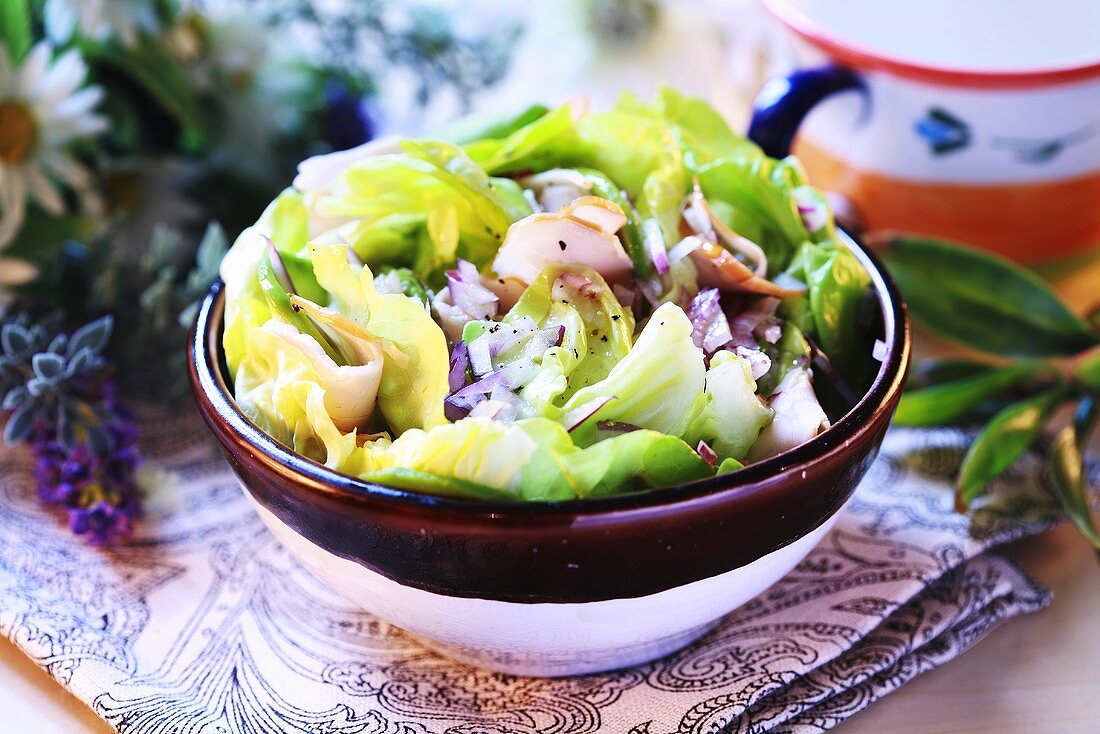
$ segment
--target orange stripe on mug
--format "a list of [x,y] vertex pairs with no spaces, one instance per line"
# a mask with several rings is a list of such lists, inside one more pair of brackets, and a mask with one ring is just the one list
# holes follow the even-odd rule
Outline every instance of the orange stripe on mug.
[[978,246],[1020,261],[1033,262],[1075,254],[1100,243],[1100,172],[1063,180],[1004,184],[971,184],[920,182],[857,170],[809,141],[797,138],[793,151],[803,162],[814,186],[842,193],[858,205],[864,226],[868,231],[895,230],[922,234]]

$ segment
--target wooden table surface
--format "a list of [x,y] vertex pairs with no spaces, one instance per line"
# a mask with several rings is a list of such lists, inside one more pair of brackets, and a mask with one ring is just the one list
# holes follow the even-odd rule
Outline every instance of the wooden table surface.
[[[1053,604],[1046,610],[1009,621],[964,655],[900,688],[836,729],[840,734],[983,734],[1084,734],[1100,731],[1100,561],[1067,524],[1044,534],[1017,542],[1007,549],[1010,556],[1056,594]],[[15,732],[113,732],[80,701],[66,692],[6,640],[0,640],[0,694],[1,730]],[[1100,256],[1055,279],[1064,298],[1079,309],[1100,300]],[[1092,441],[1093,452],[1100,453],[1100,439]],[[926,342],[922,352],[938,350]]]

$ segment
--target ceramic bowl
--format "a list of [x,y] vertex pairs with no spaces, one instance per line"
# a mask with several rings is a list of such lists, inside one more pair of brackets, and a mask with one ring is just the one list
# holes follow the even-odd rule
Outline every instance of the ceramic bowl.
[[868,393],[845,415],[808,443],[735,473],[671,487],[602,499],[521,503],[465,501],[380,486],[338,473],[281,445],[246,418],[235,405],[220,347],[225,294],[217,283],[203,300],[189,345],[190,379],[200,410],[259,515],[274,534],[306,566],[354,604],[421,637],[426,645],[458,660],[502,672],[540,676],[575,675],[633,665],[671,653],[707,632],[724,615],[756,596],[796,566],[830,528],[874,458],[900,396],[909,358],[909,325],[896,287],[867,250],[846,240],[870,274],[878,306],[881,363]]

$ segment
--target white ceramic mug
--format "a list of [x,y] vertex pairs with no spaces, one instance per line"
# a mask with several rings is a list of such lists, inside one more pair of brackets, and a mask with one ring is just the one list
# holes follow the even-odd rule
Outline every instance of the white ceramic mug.
[[793,152],[802,160],[816,186],[843,193],[856,205],[867,230],[902,230],[982,246],[1024,262],[1064,257],[1100,244],[1100,0],[924,0],[915,3],[878,0],[763,0],[770,11],[827,62],[822,68],[803,70],[767,84],[759,97],[750,135],[774,156]]

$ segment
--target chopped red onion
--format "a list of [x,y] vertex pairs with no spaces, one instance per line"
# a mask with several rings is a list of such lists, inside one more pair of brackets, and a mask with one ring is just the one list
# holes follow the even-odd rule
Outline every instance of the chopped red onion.
[[556,347],[560,346],[563,344],[566,331],[564,324],[557,327],[549,327],[542,330],[550,339],[550,347]]
[[809,191],[796,189],[794,195],[801,219],[808,232],[813,233],[823,229],[828,223],[829,213],[826,204]]
[[529,339],[538,331],[537,326],[533,319],[529,315],[511,322],[501,322],[493,325],[475,341],[485,340],[490,345],[490,357],[495,358]]
[[480,377],[495,370],[494,359],[522,344],[524,349],[518,356],[510,357],[511,361],[504,369],[509,371],[512,388],[517,389],[532,378],[536,369],[534,362],[542,357],[549,348],[562,345],[565,334],[564,325],[539,329],[532,318],[525,316],[515,321],[494,323],[481,335],[471,341],[466,347],[470,364],[475,375]]
[[759,349],[738,345],[733,350],[735,354],[743,358],[749,363],[752,376],[754,380],[758,380],[770,370],[771,364],[771,360],[769,356]]
[[455,345],[450,358],[450,366],[448,379],[450,391],[453,393],[459,390],[466,384],[467,376],[467,370],[469,366],[469,356],[467,348],[464,342],[459,341]]
[[479,402],[495,388],[500,386],[511,388],[503,369],[489,374],[475,382],[456,391],[446,398],[446,402],[461,408],[470,409]]
[[758,349],[758,340],[762,339],[770,343],[776,343],[781,336],[780,322],[774,316],[781,299],[768,297],[759,300],[750,308],[737,315],[730,323],[733,344],[751,349]]
[[449,341],[459,341],[466,323],[472,320],[466,313],[452,304],[450,300],[450,292],[445,289],[434,294],[431,300],[431,309],[434,313],[436,320],[444,331]]
[[637,290],[616,284],[612,286],[613,293],[623,308],[631,309],[637,298]]
[[474,374],[479,377],[483,377],[493,371],[491,348],[490,340],[482,338],[478,338],[469,343],[467,346],[469,361]]
[[605,396],[587,402],[565,413],[561,421],[568,431],[574,430],[586,421],[603,407],[616,398],[613,396]]
[[498,385],[493,388],[488,397],[475,405],[468,415],[472,417],[484,416],[494,420],[505,422],[514,421],[518,415],[519,401],[515,394],[505,387]]
[[476,404],[467,416],[472,417],[486,417],[495,420],[506,406],[502,403],[490,399],[486,399]]
[[663,234],[658,221],[654,219],[648,219],[643,222],[642,228],[643,242],[649,257],[659,275],[665,275],[669,269],[669,261]]
[[395,271],[391,271],[374,277],[374,286],[377,292],[382,295],[393,294],[403,294],[404,290],[400,279]]
[[551,294],[554,300],[572,300],[578,297],[582,297],[593,300],[599,297],[603,290],[602,286],[577,273],[565,272],[554,283]]
[[710,215],[706,208],[701,192],[697,189],[688,197],[688,201],[683,211],[683,218],[693,232],[712,242],[716,242],[717,238],[712,229]]
[[481,277],[474,265],[468,261],[458,260],[456,269],[448,271],[446,275],[449,291],[453,305],[460,309],[474,319],[489,319],[496,315],[499,299],[494,293],[483,286],[481,282]]
[[716,467],[718,458],[715,451],[704,441],[700,440],[697,446],[696,450],[699,455],[706,463],[712,467]]
[[481,280],[480,274],[475,265],[468,261],[459,258],[456,263],[456,267],[457,277],[464,282],[471,284],[480,284]]
[[520,359],[511,362],[502,368],[501,372],[505,374],[508,387],[514,390],[522,388],[532,380],[538,371],[538,367],[532,359]]
[[455,404],[449,396],[444,401],[444,415],[446,419],[452,422],[456,422],[469,415],[469,408],[463,407]]
[[645,281],[647,282],[636,281],[637,290],[642,294],[645,299],[654,309],[658,308],[661,304],[659,300],[663,287],[659,280]]
[[726,317],[721,308],[719,291],[715,289],[705,289],[696,294],[691,303],[688,316],[693,326],[692,336],[694,343],[710,355],[731,341],[733,337]]
[[703,240],[695,236],[687,236],[669,250],[668,255],[669,262],[677,262],[688,256],[703,244]]

